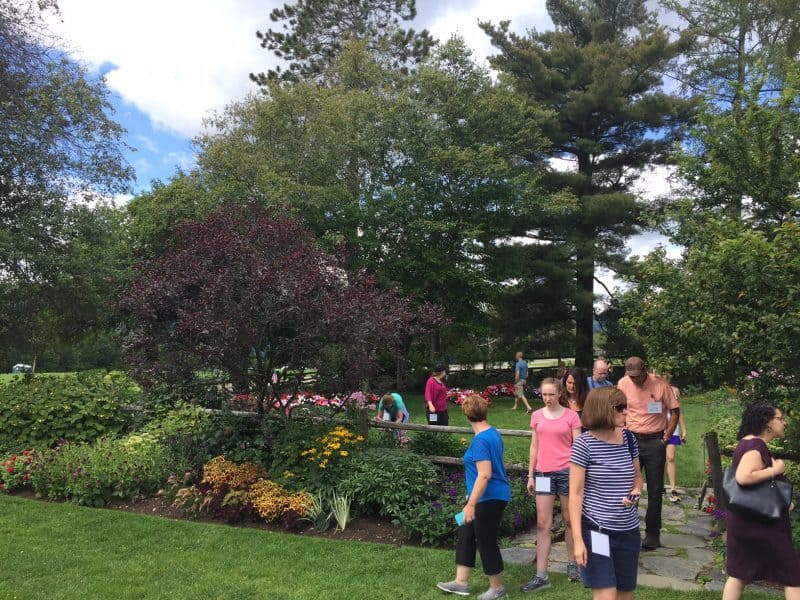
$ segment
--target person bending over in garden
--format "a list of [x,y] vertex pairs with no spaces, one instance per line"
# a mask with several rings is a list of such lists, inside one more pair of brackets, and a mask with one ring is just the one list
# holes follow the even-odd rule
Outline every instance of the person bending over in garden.
[[627,400],[623,392],[613,386],[593,389],[587,397],[582,418],[586,430],[573,442],[570,462],[569,511],[571,522],[575,557],[582,570],[584,586],[593,589],[593,600],[631,600],[637,583],[638,561],[640,550],[639,516],[637,506],[643,484],[639,461],[639,452],[634,436],[624,428],[626,416]]
[[479,600],[493,600],[506,596],[503,580],[504,566],[497,539],[498,532],[504,510],[511,498],[511,492],[503,461],[503,441],[498,431],[487,422],[488,401],[478,394],[472,394],[463,401],[462,410],[470,423],[475,436],[464,455],[468,499],[463,509],[463,524],[459,524],[456,551],[456,577],[454,581],[436,583],[439,590],[463,596],[469,595],[469,577],[475,565],[476,551],[480,553],[484,573],[488,576],[490,588],[479,596]]
[[570,581],[580,581],[581,575],[573,554],[571,527],[568,510],[569,478],[570,455],[573,441],[581,432],[581,418],[572,410],[560,405],[561,389],[560,382],[554,378],[545,378],[541,384],[541,393],[544,407],[534,412],[531,417],[531,439],[527,489],[530,495],[535,495],[537,522],[537,570],[532,579],[520,588],[524,593],[550,588],[548,569],[555,495],[559,496],[564,525],[568,559],[567,574]]
[[433,371],[426,384],[424,398],[425,398],[427,422],[431,425],[445,426],[449,425],[449,420],[447,403],[448,393],[447,387],[444,381],[446,374],[446,366],[443,364],[438,364],[434,366]]
[[[727,545],[726,568],[728,575],[723,591],[723,600],[740,600],[747,583],[756,580],[764,580],[783,584],[786,600],[800,600],[800,559],[793,545],[791,527],[788,513],[775,522],[764,522],[730,511],[726,517],[727,531]],[[742,486],[754,485],[784,476],[784,460],[773,459],[766,444],[771,440],[782,437],[785,431],[785,417],[781,411],[766,403],[759,403],[748,406],[744,411],[738,434],[739,442],[733,454],[732,465],[735,469],[735,479]]]
[[410,414],[400,394],[392,392],[384,394],[378,404],[378,413],[376,418],[385,421],[390,421],[398,423],[408,423],[410,418]]

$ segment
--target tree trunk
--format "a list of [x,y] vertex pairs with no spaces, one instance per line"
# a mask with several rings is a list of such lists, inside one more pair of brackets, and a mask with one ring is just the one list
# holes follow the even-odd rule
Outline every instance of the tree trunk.
[[586,368],[592,365],[593,359],[593,326],[594,320],[593,303],[594,265],[593,254],[590,250],[593,246],[593,240],[584,239],[577,250],[576,259],[576,272],[575,317],[575,365]]

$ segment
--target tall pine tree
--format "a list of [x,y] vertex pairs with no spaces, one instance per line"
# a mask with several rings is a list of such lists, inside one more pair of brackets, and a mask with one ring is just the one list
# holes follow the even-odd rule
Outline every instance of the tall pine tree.
[[[691,104],[662,91],[662,73],[687,45],[685,37],[672,41],[640,0],[548,0],[547,7],[556,29],[540,33],[534,30],[523,36],[510,32],[508,22],[480,24],[501,54],[491,57],[491,64],[533,103],[552,110],[555,116],[543,129],[552,144],[550,153],[537,157],[550,166],[546,182],[551,191],[573,196],[572,207],[537,223],[533,219],[526,235],[542,243],[566,247],[564,266],[573,270],[575,287],[565,291],[574,309],[576,364],[590,365],[593,353],[593,287],[598,266],[614,268],[624,259],[626,238],[639,228],[642,204],[629,190],[643,168],[664,161],[690,112]],[[565,160],[573,166],[568,171],[554,165]]]
[[399,27],[401,22],[413,20],[416,15],[416,0],[297,0],[296,4],[287,4],[270,12],[271,22],[283,24],[281,29],[256,32],[262,47],[271,51],[278,57],[288,61],[288,69],[284,70],[278,67],[265,73],[251,74],[251,79],[263,86],[270,80],[296,81],[321,79],[345,47],[348,41],[366,41],[370,52],[380,57],[387,67],[404,71],[411,65],[420,62],[429,52],[435,41],[426,30],[419,32]]

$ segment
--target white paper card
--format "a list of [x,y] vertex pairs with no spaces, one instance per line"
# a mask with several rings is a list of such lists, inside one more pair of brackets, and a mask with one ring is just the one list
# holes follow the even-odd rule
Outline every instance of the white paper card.
[[662,402],[648,402],[647,407],[647,414],[661,414],[663,411],[663,406]]
[[436,413],[429,413],[428,418],[429,423],[434,423],[438,422],[438,414]]
[[610,548],[609,535],[595,531],[590,531],[590,535],[592,552],[601,556],[610,557]]
[[388,411],[384,411],[383,414],[383,420],[387,421],[391,420],[391,415]]
[[535,479],[535,491],[538,492],[547,493],[551,492],[551,481],[549,477],[541,476],[537,476]]

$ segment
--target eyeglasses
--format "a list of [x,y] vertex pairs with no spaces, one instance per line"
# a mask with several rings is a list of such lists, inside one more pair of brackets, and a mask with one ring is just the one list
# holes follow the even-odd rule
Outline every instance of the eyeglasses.
[[614,405],[614,409],[618,412],[621,413],[626,410],[628,406],[626,402],[625,404],[618,404]]

